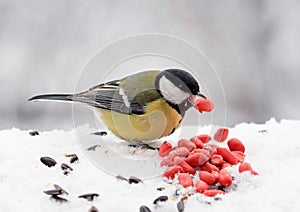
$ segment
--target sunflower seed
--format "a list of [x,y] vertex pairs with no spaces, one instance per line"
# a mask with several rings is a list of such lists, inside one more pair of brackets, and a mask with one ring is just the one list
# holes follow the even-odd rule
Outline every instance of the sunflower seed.
[[63,195],[64,194],[69,195],[67,194],[70,194],[63,189],[63,188],[56,184],[52,185],[56,188],[54,189],[60,189]]
[[142,207],[141,205],[139,211],[142,212],[151,212],[151,210],[146,206],[142,205]]
[[40,160],[43,164],[49,167],[55,166],[57,163],[55,160],[50,157],[41,157]]
[[183,200],[180,200],[177,204],[177,206],[178,212],[183,212],[185,207],[184,208],[184,204]]
[[215,202],[216,201],[219,201],[223,199],[220,197],[214,197]]
[[93,135],[106,136],[107,134],[107,132],[105,131],[98,131],[100,132],[91,133],[91,135]]
[[70,163],[79,162],[79,159],[77,155],[75,155],[70,158]]
[[69,176],[70,172],[66,170],[62,173],[67,176],[68,174]]
[[43,191],[45,194],[50,195],[59,195],[63,193],[61,189],[52,189],[54,190],[49,190]]
[[98,212],[98,209],[94,206],[92,206],[89,210],[89,212]]
[[73,168],[68,165],[64,163],[61,164],[61,169],[64,170],[69,171],[67,170],[72,171],[73,171]]
[[157,204],[159,202],[164,202],[168,200],[168,196],[161,196],[157,198],[153,201],[153,204]]
[[119,175],[115,177],[117,178],[117,179],[125,181],[128,181],[128,179],[120,175]]
[[53,195],[49,198],[51,199],[61,203],[69,201],[67,199],[60,197],[56,195]]
[[159,191],[165,190],[165,188],[163,187],[157,187],[159,188],[155,188]]
[[65,157],[69,157],[78,156],[76,154],[65,154]]
[[37,131],[31,131],[28,133],[32,136],[40,135],[39,134],[39,132]]
[[78,196],[79,198],[83,198],[88,200],[89,201],[93,201],[95,197],[98,197],[100,195],[96,193],[89,193],[87,194],[86,194]]
[[88,151],[95,151],[97,147],[101,147],[101,145],[97,144],[92,146],[91,146],[86,149]]
[[144,182],[140,179],[136,177],[132,176],[131,177],[130,176],[128,180],[129,184],[135,183],[133,184],[136,184]]

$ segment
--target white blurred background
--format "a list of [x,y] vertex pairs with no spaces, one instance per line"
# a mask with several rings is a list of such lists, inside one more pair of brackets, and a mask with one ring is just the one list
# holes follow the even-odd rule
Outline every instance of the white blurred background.
[[[37,94],[48,93],[68,93],[73,91],[82,69],[92,55],[99,49],[117,39],[134,34],[145,33],[162,33],[174,35],[187,41],[203,51],[214,65],[221,79],[225,90],[228,110],[226,125],[231,126],[241,122],[250,122],[263,123],[271,117],[278,119],[300,119],[299,105],[300,77],[300,1],[292,1],[268,0],[264,1],[256,0],[241,1],[237,0],[225,1],[209,1],[195,0],[191,1],[169,0],[154,0],[150,1],[130,0],[124,1],[56,0],[32,0],[22,1],[0,0],[0,94],[1,98],[0,111],[0,129],[8,129],[12,127],[27,129],[49,130],[54,129],[69,129],[73,127],[71,105],[54,103],[37,103],[27,102],[27,99]],[[217,105],[218,97],[214,97]]]

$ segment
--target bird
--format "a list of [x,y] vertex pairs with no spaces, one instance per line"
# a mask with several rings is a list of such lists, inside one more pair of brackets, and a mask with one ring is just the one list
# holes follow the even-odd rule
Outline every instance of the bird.
[[200,86],[196,79],[188,72],[184,70],[176,68],[171,68],[164,70],[148,70],[135,73],[118,80],[114,80],[94,86],[86,91],[74,94],[47,94],[34,96],[28,101],[38,101],[42,100],[55,101],[61,101],[82,103],[92,107],[96,113],[97,118],[100,118],[110,131],[118,137],[127,141],[143,143],[149,141],[153,141],[172,134],[180,125],[188,109],[191,108],[198,97],[206,98],[200,91]]

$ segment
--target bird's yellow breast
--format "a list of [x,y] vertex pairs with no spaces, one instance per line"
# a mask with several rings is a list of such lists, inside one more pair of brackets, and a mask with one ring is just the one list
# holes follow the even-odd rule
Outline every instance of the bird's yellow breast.
[[145,141],[154,140],[168,135],[172,133],[175,129],[179,127],[182,117],[178,112],[174,109],[163,99],[157,99],[146,106],[146,110],[145,114],[141,115],[129,115],[116,112],[104,109],[99,109],[102,115],[100,116],[108,128],[115,134],[121,138],[126,140],[139,141]]

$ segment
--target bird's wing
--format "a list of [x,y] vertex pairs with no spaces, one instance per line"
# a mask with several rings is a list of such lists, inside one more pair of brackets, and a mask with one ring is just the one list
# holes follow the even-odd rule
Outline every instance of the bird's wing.
[[122,113],[127,114],[132,114],[139,115],[144,114],[144,106],[133,100],[126,97],[120,86],[121,81],[117,80],[113,81],[109,82],[98,85],[91,88],[88,91],[77,94],[73,96],[72,100],[88,104],[95,107],[111,110]]
[[[161,96],[160,95],[155,88],[155,79],[159,71],[147,71],[131,75],[120,80],[116,80],[101,84],[100,84],[89,89],[88,91],[74,95],[73,100],[86,103],[93,106],[97,107],[116,111],[122,113],[127,114],[131,114],[140,115],[145,113],[145,107],[148,103],[157,99]],[[136,84],[139,86],[131,86]]]

